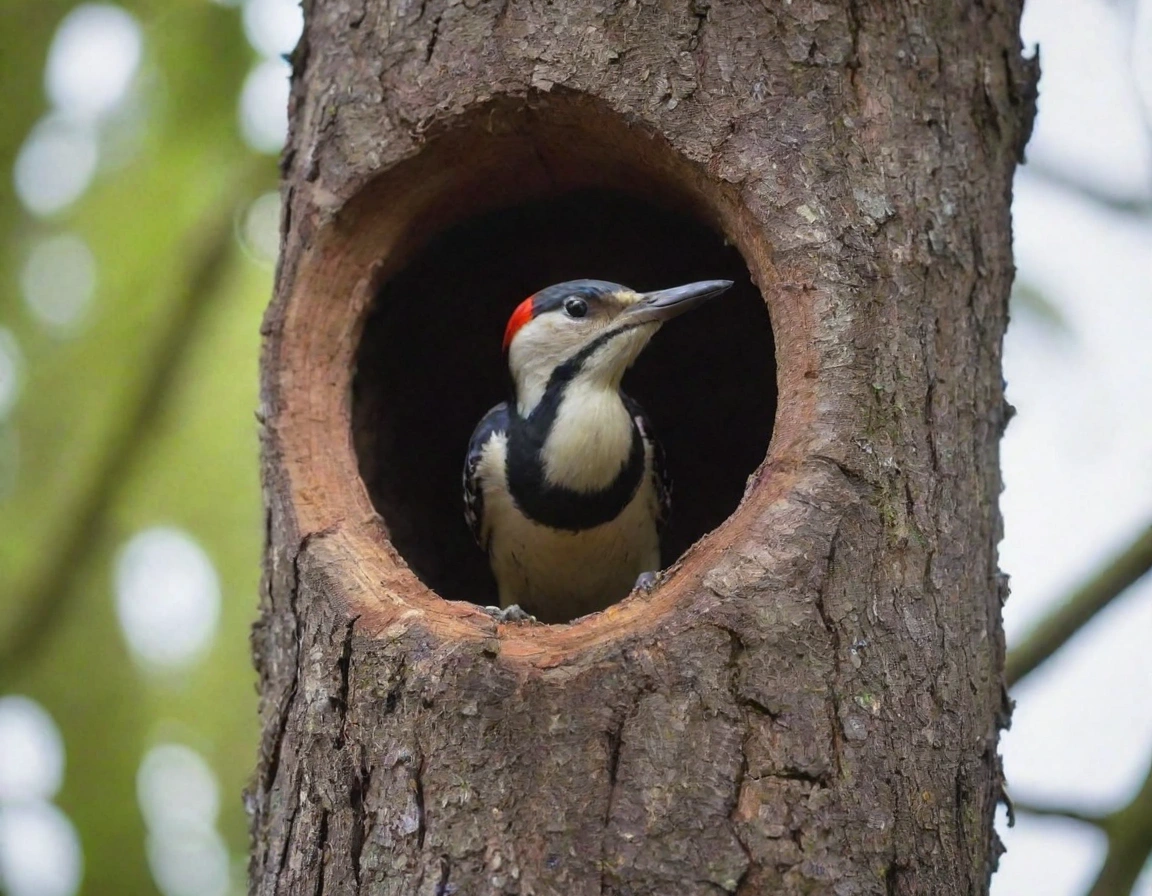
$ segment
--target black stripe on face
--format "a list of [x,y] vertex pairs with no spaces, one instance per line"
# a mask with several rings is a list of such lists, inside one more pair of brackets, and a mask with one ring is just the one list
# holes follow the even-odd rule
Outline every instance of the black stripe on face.
[[551,392],[556,396],[556,408],[552,409],[549,425],[549,430],[564,390],[567,386],[580,372],[595,353],[614,338],[642,326],[643,321],[607,330],[598,336],[571,357],[559,365],[553,370],[540,403],[532,411],[530,416],[534,418]]
[[543,448],[554,423],[567,386],[578,374],[596,351],[615,337],[643,325],[638,323],[605,332],[553,371],[543,396],[526,418],[521,416],[514,402],[510,403],[506,475],[510,494],[521,511],[536,522],[561,530],[578,531],[592,528],[615,519],[633,498],[644,474],[644,446],[642,437],[633,420],[631,446],[627,457],[613,482],[604,488],[588,493],[550,484],[544,475]]

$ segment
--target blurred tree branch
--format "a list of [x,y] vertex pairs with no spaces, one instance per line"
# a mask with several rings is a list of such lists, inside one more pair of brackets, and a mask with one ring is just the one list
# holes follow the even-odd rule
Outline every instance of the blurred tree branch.
[[1022,170],[1031,176],[1063,191],[1080,197],[1095,204],[1121,214],[1138,217],[1146,217],[1152,215],[1152,199],[1144,199],[1122,196],[1080,179],[1057,167],[1030,160]]
[[1013,798],[1012,803],[1014,811],[1023,814],[1027,814],[1042,817],[1052,817],[1070,820],[1103,829],[1106,825],[1108,816],[1088,812],[1074,808],[1046,805]]
[[1102,815],[1071,808],[1036,804],[1025,801],[1013,800],[1016,811],[1037,816],[1062,818],[1093,826],[1101,830],[1107,837],[1108,847],[1105,859],[1087,896],[1122,896],[1130,894],[1152,852],[1152,768],[1150,768],[1138,792],[1126,806],[1108,814]]
[[[1005,675],[1011,687],[1047,660],[1097,614],[1152,568],[1152,527],[1152,523],[1143,529],[1130,545],[1074,591],[1008,655]],[[1139,790],[1127,806],[1106,815],[1099,815],[1072,808],[1044,805],[1014,800],[1016,811],[1033,815],[1064,818],[1097,827],[1107,835],[1108,848],[1104,862],[1087,896],[1119,896],[1130,893],[1152,853],[1152,772],[1151,768]]]
[[1128,547],[1064,599],[1053,613],[1039,623],[1018,646],[1009,651],[1006,664],[1006,676],[1008,687],[1013,686],[1047,660],[1098,613],[1152,568],[1152,524],[1149,524]]
[[190,259],[183,287],[174,297],[159,335],[154,339],[149,362],[142,365],[141,388],[134,405],[127,409],[107,440],[97,467],[73,508],[63,516],[62,528],[25,592],[12,598],[18,614],[0,651],[0,681],[8,680],[37,652],[76,592],[73,579],[100,543],[105,521],[123,484],[148,441],[147,434],[160,417],[183,362],[215,300],[222,295],[221,281],[235,250],[234,217],[238,202],[273,175],[266,159],[261,158],[246,166],[199,225],[192,229],[184,257]]
[[1108,837],[1108,850],[1103,864],[1094,883],[1088,892],[1088,896],[1117,896],[1131,893],[1152,851],[1152,767],[1140,789],[1128,805],[1106,817],[1102,825]]

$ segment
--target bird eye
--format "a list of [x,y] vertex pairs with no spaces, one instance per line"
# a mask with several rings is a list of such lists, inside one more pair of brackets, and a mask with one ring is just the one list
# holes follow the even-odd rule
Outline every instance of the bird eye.
[[574,318],[582,318],[587,315],[588,307],[586,301],[575,297],[571,297],[564,301],[564,309],[568,316]]

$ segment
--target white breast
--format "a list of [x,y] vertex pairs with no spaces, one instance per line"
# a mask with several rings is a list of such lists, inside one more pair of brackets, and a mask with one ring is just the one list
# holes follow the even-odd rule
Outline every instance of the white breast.
[[609,487],[624,467],[631,451],[634,434],[631,417],[615,389],[610,390],[577,378],[565,391],[558,410],[556,420],[542,449],[545,479],[550,483],[578,491],[590,492]]
[[506,435],[494,436],[478,470],[484,483],[484,536],[488,540],[491,565],[498,583],[501,607],[516,604],[545,622],[566,621],[602,609],[626,596],[641,573],[659,569],[659,541],[655,523],[657,497],[650,472],[650,457],[646,457],[645,474],[635,496],[615,520],[578,533],[555,530],[528,519],[515,505],[505,485],[504,466],[507,447]]

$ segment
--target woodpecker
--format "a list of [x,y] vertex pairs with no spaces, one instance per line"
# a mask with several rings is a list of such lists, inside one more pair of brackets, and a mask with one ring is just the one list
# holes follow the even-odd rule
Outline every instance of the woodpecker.
[[712,280],[641,294],[614,282],[579,279],[547,287],[520,303],[508,320],[503,343],[512,384],[510,399],[492,408],[479,422],[470,440],[463,473],[465,517],[479,546],[486,551],[497,583],[502,619],[516,619],[528,614],[543,622],[564,622],[601,609],[623,598],[636,586],[651,582],[660,565],[659,535],[670,509],[670,487],[660,446],[640,406],[620,390],[622,376],[663,323],[728,290],[733,281]]

